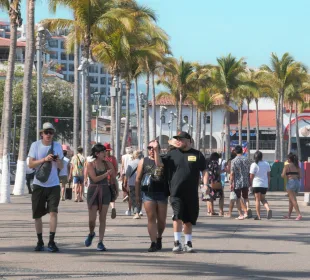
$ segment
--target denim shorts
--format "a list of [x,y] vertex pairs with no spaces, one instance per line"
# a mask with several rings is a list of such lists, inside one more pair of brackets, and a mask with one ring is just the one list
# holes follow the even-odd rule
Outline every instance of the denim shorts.
[[286,189],[298,193],[300,189],[300,180],[298,179],[288,179],[287,182]]
[[154,202],[159,203],[168,204],[168,197],[163,193],[148,193],[142,192],[142,201],[145,202],[151,201]]
[[73,184],[83,184],[84,182],[84,177],[82,176],[73,176]]

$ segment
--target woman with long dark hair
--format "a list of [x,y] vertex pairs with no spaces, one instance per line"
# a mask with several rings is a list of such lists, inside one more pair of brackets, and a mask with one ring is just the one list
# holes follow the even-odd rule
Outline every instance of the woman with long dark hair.
[[[163,168],[156,167],[154,149],[155,139],[148,144],[148,156],[140,160],[137,170],[136,182],[135,186],[136,202],[140,201],[140,194],[142,189],[142,199],[147,216],[148,222],[148,230],[151,241],[151,245],[147,252],[155,252],[162,249],[162,235],[165,229],[166,224],[168,197],[165,182],[163,179]],[[151,184],[151,178],[155,178],[157,182]]]
[[284,178],[287,177],[287,184],[286,189],[288,194],[289,200],[289,211],[287,216],[283,217],[290,220],[291,216],[293,209],[294,208],[297,214],[297,218],[296,219],[294,219],[298,221],[302,219],[302,215],[301,215],[296,197],[299,191],[300,187],[301,172],[297,155],[290,153],[288,156],[288,164],[284,166],[284,168],[281,176]]
[[97,212],[99,212],[99,241],[97,247],[97,251],[106,251],[106,247],[104,246],[103,241],[106,225],[106,218],[109,205],[112,200],[113,193],[111,185],[115,183],[113,180],[116,176],[115,174],[113,165],[109,162],[105,161],[106,153],[106,148],[102,144],[98,143],[99,144],[94,145],[91,151],[91,155],[94,160],[87,163],[87,171],[89,179],[89,185],[87,195],[87,200],[89,216],[89,234],[85,241],[85,246],[87,247],[91,246],[93,238],[95,237],[95,233],[94,229],[96,224]]
[[262,152],[258,151],[254,155],[254,160],[255,162],[251,164],[250,171],[250,183],[253,188],[253,191],[255,195],[256,205],[256,210],[257,216],[253,220],[261,220],[260,209],[260,202],[266,208],[267,212],[267,219],[272,219],[272,210],[270,210],[269,205],[265,197],[265,196],[270,185],[270,170],[271,172],[270,166],[267,162],[263,161],[263,156]]

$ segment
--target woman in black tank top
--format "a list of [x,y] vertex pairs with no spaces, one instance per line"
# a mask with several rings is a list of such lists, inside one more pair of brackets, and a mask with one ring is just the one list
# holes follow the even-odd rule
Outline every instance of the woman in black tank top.
[[106,217],[109,205],[111,201],[111,191],[110,184],[115,182],[109,182],[116,176],[115,174],[113,165],[109,162],[105,161],[104,159],[106,155],[106,148],[101,144],[96,144],[92,149],[92,156],[95,160],[87,163],[87,170],[90,183],[89,188],[88,186],[87,200],[89,215],[89,230],[90,232],[85,241],[85,246],[87,247],[91,246],[93,238],[95,237],[95,227],[97,215],[97,210],[99,213],[99,241],[97,247],[97,251],[107,251],[103,243],[103,239],[105,231],[106,223]]
[[[139,163],[137,171],[136,184],[136,201],[140,201],[139,195],[142,186],[142,198],[146,212],[148,220],[148,230],[151,241],[151,245],[148,251],[150,252],[154,252],[162,249],[162,235],[165,229],[166,223],[167,211],[168,197],[165,191],[165,182],[160,180],[161,174],[163,170],[156,168],[154,157],[154,141],[151,141],[148,146],[148,157],[144,158]],[[146,184],[146,179],[151,175],[157,181],[151,186]]]

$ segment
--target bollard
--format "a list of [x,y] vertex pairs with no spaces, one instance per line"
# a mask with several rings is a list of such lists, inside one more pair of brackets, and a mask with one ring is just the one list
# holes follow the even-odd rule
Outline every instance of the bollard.
[[304,193],[304,204],[305,206],[309,206],[310,204],[310,193]]

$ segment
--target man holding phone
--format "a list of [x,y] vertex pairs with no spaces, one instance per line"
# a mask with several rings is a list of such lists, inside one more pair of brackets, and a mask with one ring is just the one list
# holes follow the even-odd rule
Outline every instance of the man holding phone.
[[33,183],[32,206],[33,216],[35,220],[35,226],[38,239],[37,246],[35,247],[35,251],[44,251],[44,244],[42,234],[42,218],[45,214],[50,213],[50,231],[48,247],[48,251],[53,252],[58,252],[59,250],[54,241],[57,224],[57,219],[58,207],[60,199],[60,185],[58,173],[58,169],[63,169],[63,153],[61,145],[57,142],[53,142],[53,138],[56,131],[54,127],[51,123],[44,123],[40,133],[41,139],[33,143],[30,148],[29,155],[29,168],[35,168],[37,173],[41,167],[42,168],[45,163],[51,163],[51,169],[48,175],[47,181],[43,182],[38,179],[35,175]]

